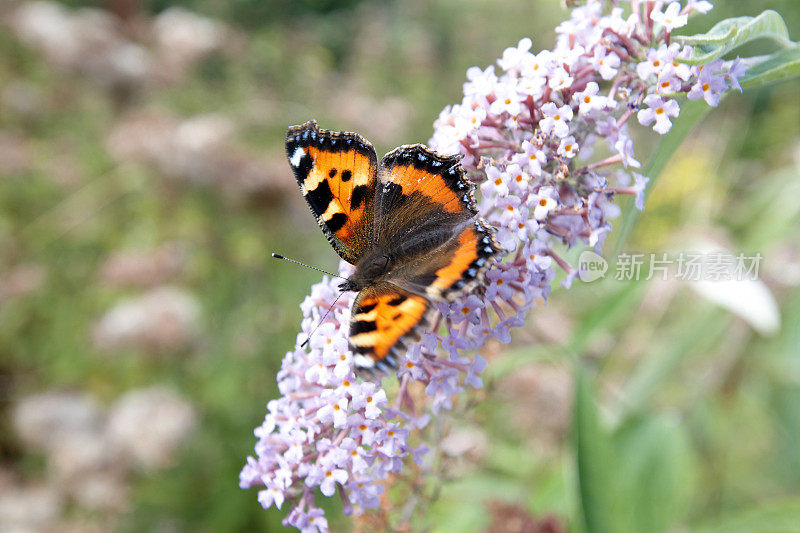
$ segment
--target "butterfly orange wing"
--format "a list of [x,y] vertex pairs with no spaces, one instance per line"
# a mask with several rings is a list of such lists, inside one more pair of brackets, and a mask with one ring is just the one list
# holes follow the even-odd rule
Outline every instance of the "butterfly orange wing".
[[398,354],[404,353],[407,343],[418,339],[421,333],[430,321],[430,302],[424,297],[413,294],[389,283],[380,283],[367,287],[360,291],[352,307],[350,334],[349,339],[356,367],[362,369],[375,369],[383,371],[396,366]]
[[338,254],[348,262],[355,263],[369,245],[373,224],[373,204],[377,174],[377,157],[373,146],[358,134],[346,132],[334,132],[319,128],[313,120],[302,125],[289,127],[286,138],[286,149],[290,164],[303,194],[324,233]]

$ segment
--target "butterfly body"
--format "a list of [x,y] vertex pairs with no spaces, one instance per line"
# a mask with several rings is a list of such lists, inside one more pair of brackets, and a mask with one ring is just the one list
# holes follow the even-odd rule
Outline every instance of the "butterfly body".
[[480,281],[485,271],[502,253],[490,226],[478,217],[473,196],[474,187],[466,178],[460,164],[460,156],[442,156],[419,144],[402,146],[388,153],[379,162],[373,146],[358,134],[319,129],[314,120],[288,129],[286,141],[287,155],[303,194],[329,242],[341,257],[355,266],[354,273],[339,288],[358,292],[351,314],[350,344],[357,368],[385,370],[396,365],[396,356],[401,353],[407,341],[416,339],[428,324],[433,312],[431,302],[449,301],[473,289]]

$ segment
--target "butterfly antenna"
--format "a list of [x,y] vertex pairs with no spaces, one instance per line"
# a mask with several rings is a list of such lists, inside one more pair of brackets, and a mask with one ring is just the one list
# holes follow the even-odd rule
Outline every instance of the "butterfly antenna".
[[303,343],[301,344],[301,348],[305,347],[309,343],[310,339],[316,331],[325,320],[334,307],[337,302],[344,292],[340,292],[325,313]]
[[305,267],[311,269],[315,270],[336,278],[348,280],[349,279],[329,272],[324,270],[301,262],[293,259],[291,259],[276,253],[271,253],[272,257],[275,258],[285,260]]

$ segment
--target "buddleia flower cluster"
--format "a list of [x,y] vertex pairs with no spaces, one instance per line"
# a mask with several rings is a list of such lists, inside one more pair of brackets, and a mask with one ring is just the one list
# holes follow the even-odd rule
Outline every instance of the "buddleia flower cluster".
[[[497,238],[508,254],[486,274],[484,286],[451,304],[438,304],[440,314],[432,329],[398,361],[398,390],[391,402],[383,387],[354,374],[347,340],[353,293],[338,298],[338,281],[326,278],[315,286],[301,306],[304,318],[296,347],[286,355],[277,378],[282,397],[268,402],[265,421],[255,432],[258,442],[240,476],[241,488],[261,487],[257,497],[264,507],[290,508],[284,523],[304,531],[327,531],[327,521],[315,502],[319,491],[325,496],[340,495],[346,514],[380,506],[384,481],[401,472],[408,460],[422,461],[425,445],[412,446],[411,437],[442,409],[451,409],[455,397],[466,389],[482,387],[481,374],[487,363],[477,352],[490,338],[508,344],[511,329],[524,325],[526,315],[538,302],[546,302],[559,269],[562,285],[568,288],[579,272],[562,257],[564,249],[585,245],[600,252],[613,220],[621,212],[615,201],[622,195],[633,195],[636,207],[642,209],[647,178],[636,171],[640,166],[628,128],[632,118],[662,135],[669,131],[680,112],[678,94],[716,106],[722,94],[730,88],[741,90],[737,80],[745,71],[740,61],[687,65],[692,48],[670,41],[672,31],[686,24],[689,14],[709,11],[710,2],[690,0],[687,4],[631,1],[628,17],[621,8],[590,0],[556,28],[556,46],[533,54],[531,38],[505,50],[496,66],[469,68],[462,102],[442,110],[429,146],[442,154],[462,154],[464,170],[480,190],[479,212],[497,231]],[[413,401],[408,387],[414,382],[423,384],[428,400],[425,406]],[[332,309],[304,348],[302,344],[328,309]],[[353,268],[342,261],[338,274],[346,278]]]

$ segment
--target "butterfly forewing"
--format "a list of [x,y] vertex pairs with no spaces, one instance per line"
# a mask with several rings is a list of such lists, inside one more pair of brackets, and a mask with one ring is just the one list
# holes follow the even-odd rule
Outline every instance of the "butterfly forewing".
[[369,244],[374,217],[373,205],[376,183],[377,157],[373,146],[358,134],[319,129],[315,121],[310,121],[302,125],[289,128],[286,139],[287,155],[303,194],[329,241],[342,258],[351,263],[355,263]]

